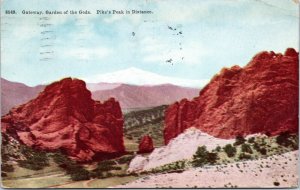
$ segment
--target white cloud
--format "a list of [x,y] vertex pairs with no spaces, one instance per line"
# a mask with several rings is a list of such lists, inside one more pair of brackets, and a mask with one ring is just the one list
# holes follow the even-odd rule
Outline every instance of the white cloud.
[[112,23],[120,20],[125,16],[121,15],[115,14],[117,15],[113,15],[105,18],[102,20],[107,23]]
[[102,59],[108,56],[112,53],[111,49],[103,47],[99,47],[95,48],[77,48],[69,50],[65,50],[65,56],[70,57],[68,56],[76,58],[80,60],[95,60]]
[[186,64],[190,65],[197,64],[201,64],[203,61],[203,57],[207,55],[209,51],[203,47],[199,41],[198,42],[192,41],[181,42],[182,46],[178,46],[178,43],[176,43],[170,44],[173,42],[169,42],[163,39],[155,39],[147,37],[142,40],[141,43],[143,47],[142,51],[144,56],[144,61],[147,62],[166,63],[166,61],[172,59],[172,62],[175,63]]

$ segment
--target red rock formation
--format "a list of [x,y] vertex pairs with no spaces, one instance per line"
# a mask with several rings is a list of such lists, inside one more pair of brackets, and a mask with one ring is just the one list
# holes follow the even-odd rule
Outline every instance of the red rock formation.
[[269,133],[273,136],[285,131],[298,132],[298,91],[299,87],[298,72],[298,54],[294,49],[288,48],[284,55],[271,52],[262,52],[258,54],[243,69],[236,65],[229,69],[225,68],[221,70],[220,74],[213,77],[208,85],[200,91],[199,96],[190,101],[185,99],[172,105],[166,110],[165,117],[164,139],[166,144],[173,138],[184,131],[185,129],[193,126],[213,136],[223,138],[233,138],[239,135],[245,135],[257,133]]
[[138,153],[149,153],[153,151],[154,149],[152,138],[148,135],[145,135],[141,140],[139,145],[139,149]]
[[39,94],[38,97],[18,107],[14,108],[6,115],[2,117],[2,132],[7,132],[13,134],[22,142],[27,145],[38,149],[49,150],[55,150],[60,149],[67,153],[72,158],[79,161],[87,161],[91,160],[97,156],[112,154],[118,154],[124,152],[123,133],[123,122],[122,113],[118,102],[112,98],[103,103],[91,99],[91,92],[87,90],[85,82],[77,79],[67,78],[47,86],[44,91]]

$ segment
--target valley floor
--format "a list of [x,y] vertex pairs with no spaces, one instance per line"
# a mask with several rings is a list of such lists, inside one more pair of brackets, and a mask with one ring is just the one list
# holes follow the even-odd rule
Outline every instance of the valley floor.
[[226,164],[202,167],[190,169],[180,173],[155,174],[144,177],[125,185],[115,186],[117,188],[147,188],[164,187],[187,188],[210,188],[208,187],[217,188],[235,187],[244,188],[270,188],[279,187],[277,188],[289,187],[289,188],[298,186],[298,151],[294,151],[283,154],[271,156],[266,158],[262,158],[257,160],[253,160],[243,161]]
[[2,183],[2,187],[5,188],[106,188],[110,186],[112,186],[120,184],[124,184],[135,180],[137,177],[132,176],[118,177],[114,177],[103,179],[93,179],[81,181],[74,181],[70,180],[70,178],[64,174],[54,174],[56,175],[52,175],[37,177],[31,177],[19,179],[9,180],[3,180]]

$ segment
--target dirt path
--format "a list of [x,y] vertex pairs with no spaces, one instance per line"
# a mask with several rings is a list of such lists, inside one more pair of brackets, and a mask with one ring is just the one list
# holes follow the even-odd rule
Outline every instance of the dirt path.
[[78,183],[76,182],[72,181],[64,184],[54,185],[46,187],[44,188],[65,188],[62,186],[67,185],[75,183]]
[[67,185],[74,184],[81,182],[84,189],[85,188],[91,188],[89,184],[94,181],[98,179],[89,179],[91,180],[79,181],[72,181],[67,183],[56,185],[46,187],[49,188],[66,188],[63,186]]
[[90,188],[89,184],[95,180],[97,179],[89,179],[91,180],[84,181],[83,184],[84,188]]
[[28,176],[24,177],[24,176],[16,178],[6,179],[7,180],[23,180],[38,179],[48,178],[51,177],[62,176],[65,174],[63,173],[57,173],[59,174],[55,173],[57,174],[46,175],[35,177]]

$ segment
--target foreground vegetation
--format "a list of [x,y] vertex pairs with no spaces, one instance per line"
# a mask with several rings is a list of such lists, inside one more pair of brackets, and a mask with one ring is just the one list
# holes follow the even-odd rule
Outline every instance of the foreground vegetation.
[[[127,170],[129,163],[134,156],[131,154],[125,155],[114,159],[86,164],[77,163],[60,152],[46,153],[42,151],[38,151],[27,147],[26,148],[30,154],[26,157],[27,155],[20,160],[11,162],[6,162],[2,163],[2,167],[3,185],[7,187],[21,187],[25,188],[38,187],[47,187],[59,185],[68,184],[72,187],[77,187],[77,186],[71,186],[78,181],[78,188],[84,186],[86,180],[94,180],[90,187],[97,187],[96,184],[98,184],[102,187],[106,187],[109,185],[116,185],[136,179],[138,175],[136,174],[128,174]],[[46,158],[43,160],[40,158]]]
[[211,165],[225,164],[226,165],[230,163],[246,160],[249,160],[263,158],[274,155],[282,154],[291,151],[298,150],[299,143],[297,134],[281,133],[280,135],[271,137],[265,136],[249,137],[251,138],[245,139],[239,135],[233,144],[228,144],[223,147],[218,146],[213,151],[208,151],[205,145],[198,148],[192,160],[182,160],[155,168],[150,171],[143,172],[144,174],[153,173],[160,173],[181,172],[188,168],[195,167],[205,167]]
[[13,138],[6,134],[2,134],[1,158],[2,156],[1,174],[3,178],[3,184],[9,187],[46,187],[64,184],[62,187],[86,187],[85,181],[89,181],[88,187],[104,187],[116,185],[124,183],[150,173],[160,173],[181,172],[188,168],[195,167],[206,167],[210,165],[225,164],[243,160],[255,159],[283,153],[298,149],[298,135],[286,133],[283,133],[275,137],[261,136],[253,137],[246,139],[240,136],[236,136],[236,141],[223,147],[218,146],[213,150],[209,152],[205,146],[199,147],[192,160],[181,160],[173,163],[167,164],[139,174],[131,173],[130,175],[127,171],[130,162],[134,157],[133,152],[137,151],[137,147],[142,136],[148,134],[152,137],[156,147],[163,146],[163,117],[166,106],[160,106],[146,110],[130,112],[125,115],[125,125],[124,132],[126,149],[129,150],[128,154],[113,159],[86,164],[78,163],[70,159],[59,151],[57,152],[47,152],[30,148],[21,144]]

